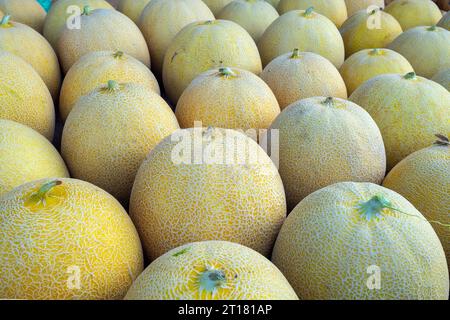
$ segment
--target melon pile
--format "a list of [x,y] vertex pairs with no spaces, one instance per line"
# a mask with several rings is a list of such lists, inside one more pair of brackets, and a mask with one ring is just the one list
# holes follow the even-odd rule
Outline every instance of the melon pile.
[[449,298],[450,231],[450,41],[448,4],[444,1],[416,0],[63,0],[53,1],[49,12],[36,0],[0,0],[0,299],[247,300],[383,300],[388,299],[445,300]]

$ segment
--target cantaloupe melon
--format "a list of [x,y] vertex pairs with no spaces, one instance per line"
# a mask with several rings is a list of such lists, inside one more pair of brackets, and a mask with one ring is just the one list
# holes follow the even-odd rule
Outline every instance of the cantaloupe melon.
[[250,248],[234,243],[222,241],[203,241],[184,245],[168,252],[150,264],[132,285],[125,298],[131,300],[280,300],[298,300],[295,292],[282,274],[270,261]]
[[343,39],[335,25],[327,18],[317,13],[311,8],[305,11],[295,10],[282,15],[269,26],[258,42],[258,46],[264,67],[275,58],[296,48],[303,52],[314,52],[330,60],[338,69],[344,61],[345,55]]
[[118,6],[118,10],[120,11],[126,15],[137,24],[138,24],[141,15],[144,9],[148,4],[151,0],[120,0]]
[[162,69],[165,53],[173,39],[179,31],[187,25],[193,22],[207,20],[214,20],[214,16],[207,6],[200,0],[153,0],[144,10],[140,19],[139,26],[147,42],[152,60],[152,69],[159,77],[162,76]]
[[270,255],[276,236],[286,216],[286,203],[283,185],[275,165],[260,146],[252,139],[237,131],[226,129],[197,127],[178,131],[165,139],[153,149],[139,169],[133,187],[130,203],[130,215],[137,227],[147,255],[152,260],[172,249],[189,242],[209,240],[220,240],[236,242],[247,246],[266,256]]
[[258,50],[255,43],[248,33],[244,29],[234,22],[225,20],[211,20],[213,21],[194,22],[182,29],[176,36],[171,43],[166,52],[163,65],[163,80],[166,93],[172,102],[176,103],[184,90],[197,75],[210,69],[224,66],[241,68],[252,72],[258,75],[262,70],[261,61]]
[[411,65],[403,56],[396,52],[388,49],[378,48],[373,49],[365,49],[351,55],[340,68],[340,72],[344,80],[350,96],[361,84],[374,77],[383,74],[405,74],[414,71]]
[[402,33],[402,28],[396,19],[381,9],[375,9],[368,13],[364,10],[359,11],[352,16],[344,23],[340,29],[340,32],[343,38],[347,57],[355,53],[364,49],[375,48],[384,48]]
[[58,152],[47,139],[34,130],[26,126],[13,121],[0,119],[0,196],[16,187],[25,183],[40,179],[52,177],[70,177],[64,162]]
[[158,95],[147,88],[137,84],[120,84],[111,80],[108,84],[79,99],[68,117],[63,130],[61,152],[73,177],[93,183],[110,193],[118,199],[124,202],[128,201],[135,176],[140,165],[150,151],[164,138],[179,128],[175,115],[165,101]]
[[176,115],[182,128],[194,127],[195,121],[201,121],[203,127],[215,127],[246,130],[253,129],[267,129],[280,112],[280,108],[275,96],[267,84],[260,78],[249,71],[236,68],[221,67],[223,68],[209,70],[196,77],[186,89],[178,101],[176,108]]
[[0,298],[5,299],[122,299],[134,280],[143,271],[143,258],[141,245],[135,228],[125,210],[113,197],[102,190],[86,182],[73,179],[47,179],[36,181],[23,185],[0,197],[0,249]]
[[448,69],[444,69],[436,74],[432,79],[434,81],[440,84],[444,87],[449,91],[450,91],[450,68],[446,68]]
[[233,0],[203,0],[203,1],[210,9],[214,15],[215,16],[217,16],[223,8]]
[[107,81],[112,79],[120,83],[136,83],[144,86],[160,95],[160,89],[156,78],[148,68],[138,60],[120,51],[96,51],[85,55],[73,65],[65,77],[61,90],[59,104],[59,108],[62,119],[66,119],[73,107],[80,97],[88,94],[98,87],[104,85]]
[[348,17],[350,17],[357,12],[361,10],[366,10],[366,11],[373,6],[377,6],[381,8],[385,8],[385,1],[383,0],[345,0],[347,11]]
[[405,32],[395,39],[395,40],[387,47],[403,55],[411,64],[418,75],[428,78],[432,77],[439,71],[450,67],[450,32],[442,28],[434,26],[429,27],[416,27]]
[[385,175],[386,167],[386,155],[382,137],[379,129],[369,114],[357,105],[346,100],[337,98],[314,97],[298,101],[291,105],[280,114],[270,127],[279,131],[279,171],[285,185],[288,208],[292,209],[304,198],[314,191],[340,181],[352,181],[381,183]]
[[438,138],[437,142],[432,146],[415,152],[404,159],[393,168],[383,182],[384,186],[399,193],[411,202],[426,218],[430,220],[442,243],[447,259],[447,261],[450,265],[450,230],[448,226],[450,223],[450,197],[448,196],[450,191],[450,151],[450,144],[447,137],[443,136]]
[[55,123],[55,112],[52,98],[45,84],[37,72],[25,61],[21,58],[5,51],[0,51],[0,119],[6,119],[18,122],[26,125],[36,130],[50,140],[53,138]]
[[438,6],[432,0],[396,0],[386,6],[385,11],[397,19],[404,31],[419,26],[429,26],[437,24],[442,16]]
[[386,74],[375,77],[369,80],[356,89],[349,99],[366,109],[374,119],[381,130],[386,148],[387,156],[387,166],[389,170],[405,157],[414,152],[430,145],[433,141],[433,135],[437,132],[450,132],[450,115],[449,111],[450,93],[440,85],[430,80],[417,76],[413,72],[405,75]]
[[304,199],[291,213],[284,224],[277,239],[273,253],[272,260],[284,274],[293,287],[300,299],[382,300],[387,299],[436,299],[447,300],[449,289],[448,268],[442,246],[431,225],[415,207],[400,195],[393,191],[371,183],[342,182],[323,188]]
[[42,34],[44,22],[46,18],[46,13],[42,6],[35,0],[0,0],[0,10],[6,14],[12,16],[12,20],[29,26],[37,31]]
[[150,55],[144,38],[138,27],[126,16],[118,11],[106,9],[97,9],[92,11],[89,6],[86,6],[81,17],[81,23],[83,27],[79,30],[74,29],[72,30],[67,29],[62,32],[57,44],[57,50],[64,72],[67,73],[71,66],[79,60],[85,54],[97,51],[114,50],[119,50],[132,56],[139,60],[146,65],[150,67]]
[[439,22],[438,22],[437,26],[438,26],[450,31],[450,11],[443,15],[443,16]]

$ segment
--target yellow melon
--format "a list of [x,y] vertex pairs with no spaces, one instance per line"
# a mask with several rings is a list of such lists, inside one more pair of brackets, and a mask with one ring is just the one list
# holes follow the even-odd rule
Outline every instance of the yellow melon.
[[224,241],[206,241],[187,244],[171,250],[151,263],[136,280],[126,295],[125,299],[134,300],[297,300],[298,298],[290,285],[280,271],[268,260],[263,256],[251,249],[238,244]]
[[276,98],[267,84],[256,75],[243,69],[224,67],[210,70],[197,76],[186,89],[178,101],[176,108],[176,115],[182,128],[194,127],[194,121],[201,121],[201,125],[207,127],[216,127],[247,130],[252,129],[267,129],[280,112],[280,108]]
[[340,72],[344,80],[350,96],[361,84],[374,77],[383,74],[405,74],[414,71],[411,65],[403,56],[396,52],[388,49],[368,49],[359,51],[348,58],[341,67]]
[[345,0],[335,0],[331,1],[327,0],[281,0],[279,3],[277,8],[280,14],[281,15],[289,11],[296,10],[305,10],[310,7],[314,7],[314,10],[330,19],[337,27],[341,26],[347,18],[347,10]]
[[122,299],[134,280],[143,271],[143,258],[141,245],[135,228],[123,207],[110,195],[89,183],[73,179],[47,179],[36,181],[23,185],[0,197],[0,245],[2,249],[0,253],[0,299]]
[[348,17],[350,17],[357,12],[361,10],[368,10],[372,9],[373,6],[377,6],[384,9],[385,5],[384,0],[345,0],[346,5],[347,9]]
[[363,49],[376,48],[384,48],[402,33],[402,29],[400,25],[394,17],[382,11],[382,9],[375,9],[368,13],[364,10],[359,11],[352,16],[344,23],[340,29],[340,32],[343,38],[347,57]]
[[356,89],[350,97],[350,100],[365,108],[372,116],[381,130],[386,148],[387,156],[387,166],[389,170],[408,155],[433,143],[433,134],[440,132],[446,133],[450,132],[450,115],[449,111],[450,93],[440,85],[430,80],[417,76],[413,73],[409,73],[404,76],[393,74],[386,74],[375,77],[369,80]]
[[120,11],[126,15],[137,24],[144,9],[148,4],[151,0],[120,0],[118,4],[118,10]]
[[280,0],[264,0],[269,3],[276,9],[278,5]]
[[442,19],[438,22],[437,26],[438,26],[450,31],[450,11],[443,15]]
[[140,21],[139,26],[147,42],[152,60],[152,69],[158,76],[162,76],[162,69],[165,53],[176,34],[184,27],[189,24],[196,21],[210,20],[214,20],[214,16],[207,6],[200,0],[153,0],[145,9],[142,14]]
[[149,155],[139,169],[133,188],[130,201],[130,215],[138,228],[147,256],[153,260],[171,249],[189,242],[208,240],[220,240],[236,242],[247,246],[267,256],[270,254],[277,234],[286,215],[286,203],[283,185],[275,165],[260,146],[250,138],[235,130],[213,128],[203,129],[198,127],[178,131],[162,141]]
[[268,3],[263,0],[234,0],[225,7],[217,16],[218,19],[221,19],[233,21],[242,26],[252,37],[257,42],[259,39],[270,24],[279,17],[278,12]]
[[385,11],[397,19],[404,31],[419,26],[429,26],[437,24],[440,19],[441,19],[442,15],[437,5],[432,0],[396,0],[386,6]]
[[282,15],[269,26],[258,42],[258,46],[264,67],[275,58],[296,48],[304,52],[314,52],[330,60],[338,69],[344,61],[345,56],[343,39],[335,25],[328,19],[309,8],[307,11],[294,10]]
[[47,15],[43,29],[43,33],[45,37],[55,49],[60,36],[63,30],[67,29],[67,23],[69,22],[70,27],[75,27],[75,23],[79,15],[82,13],[84,6],[88,5],[95,10],[101,8],[114,9],[106,0],[58,0],[52,4],[51,8]]
[[431,225],[415,207],[400,195],[393,191],[371,183],[342,182],[323,188],[304,199],[291,213],[284,224],[277,239],[273,253],[272,260],[290,282],[300,299],[382,300],[387,299],[438,299],[447,300],[449,289],[448,268],[442,246]]
[[6,119],[18,122],[26,125],[34,129],[50,140],[54,139],[53,138],[55,123],[55,112],[52,98],[45,84],[37,72],[29,64],[19,57],[5,51],[0,51],[0,119]]
[[38,32],[42,34],[44,22],[46,18],[46,13],[42,6],[35,0],[0,0],[0,10],[6,14],[12,16],[12,20],[29,26]]
[[282,109],[295,102],[302,99],[317,96],[330,96],[347,99],[347,90],[344,81],[336,68],[331,62],[319,55],[309,52],[300,52],[297,48],[291,53],[287,53],[280,56],[271,61],[263,70],[261,77],[269,86],[275,95]]
[[213,21],[195,22],[190,24],[178,33],[168,48],[164,58],[163,69],[163,80],[166,93],[172,102],[176,103],[184,90],[197,75],[212,68],[224,66],[241,68],[252,72],[258,75],[262,70],[261,61],[258,50],[254,41],[244,29],[234,22],[225,20],[211,20]]
[[214,15],[215,16],[217,16],[223,8],[233,0],[203,0],[203,1],[210,9]]
[[432,79],[434,81],[440,84],[444,87],[449,91],[450,91],[450,68],[447,68],[437,73]]
[[85,55],[73,65],[65,77],[61,90],[59,104],[59,108],[62,119],[66,119],[73,107],[80,97],[86,95],[98,87],[104,84],[111,79],[121,83],[136,83],[144,86],[158,94],[160,94],[158,82],[150,70],[138,60],[120,51],[97,51]]
[[395,39],[395,40],[387,47],[403,55],[411,64],[418,75],[428,78],[432,77],[439,71],[450,67],[450,32],[442,28],[434,26],[429,27],[416,27],[405,32]]

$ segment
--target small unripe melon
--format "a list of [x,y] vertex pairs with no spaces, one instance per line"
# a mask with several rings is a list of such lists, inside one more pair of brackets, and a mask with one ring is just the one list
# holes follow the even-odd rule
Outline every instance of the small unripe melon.
[[272,260],[290,282],[300,299],[337,300],[384,300],[388,299],[409,300],[448,300],[449,280],[448,269],[443,248],[433,228],[423,215],[407,200],[395,192],[377,185],[369,183],[342,182],[324,188],[308,196],[291,212],[283,226],[277,239],[273,253]]
[[261,77],[269,86],[275,95],[282,109],[299,100],[306,98],[318,96],[329,96],[346,99],[347,97],[347,90],[344,81],[335,66],[328,60],[317,54],[309,52],[300,52],[297,48],[293,52],[284,54],[271,61],[263,70]]
[[432,79],[434,81],[440,84],[444,87],[449,91],[450,91],[450,68],[447,68],[437,73]]
[[296,294],[281,272],[268,260],[262,255],[247,247],[234,243],[223,241],[206,241],[187,244],[171,250],[150,264],[132,285],[125,298],[129,300],[298,300]]
[[141,245],[135,228],[126,212],[116,199],[102,190],[86,182],[73,179],[47,179],[36,181],[23,185],[0,197],[0,254],[0,299],[30,299],[34,300],[73,299],[122,299],[135,279],[143,271],[143,258]]
[[395,0],[385,7],[385,11],[396,18],[404,31],[419,26],[429,26],[437,24],[441,18],[442,14],[438,6],[432,0]]
[[179,128],[175,115],[165,101],[158,95],[147,88],[137,84],[120,84],[114,81],[109,81],[107,86],[103,86],[78,100],[66,121],[63,132],[61,152],[73,177],[93,183],[110,193],[118,199],[125,202],[128,200],[136,173],[141,163],[150,151],[164,138]]
[[357,12],[361,10],[366,10],[366,12],[369,8],[372,9],[373,5],[382,8],[386,7],[385,6],[385,1],[383,0],[345,0],[346,5],[347,9],[348,17],[350,17]]
[[291,51],[296,48],[303,52],[312,52],[321,55],[329,60],[338,68],[344,63],[345,53],[343,40],[336,26],[327,18],[317,13],[311,8],[305,11],[301,10],[294,10],[282,15],[269,26],[258,42],[258,46],[264,67],[277,57]]
[[163,80],[166,93],[172,102],[176,103],[184,90],[196,76],[210,69],[224,66],[241,68],[252,72],[258,75],[262,70],[261,61],[257,47],[254,41],[245,29],[232,21],[222,20],[211,20],[213,21],[194,22],[182,29],[173,40],[167,50],[165,55],[163,67]]
[[119,0],[118,7],[116,8],[127,16],[137,24],[144,9],[148,4],[151,0]]
[[210,9],[214,15],[215,16],[217,16],[223,8],[233,0],[203,0],[203,1]]
[[55,111],[51,95],[47,87],[37,72],[33,69],[31,65],[21,58],[6,51],[0,51],[0,118],[15,121],[26,125],[34,129],[51,141],[53,138],[55,123]]
[[433,81],[417,76],[413,72],[405,75],[387,74],[377,76],[369,80],[356,89],[349,99],[366,109],[376,122],[382,133],[387,153],[387,166],[390,171],[397,163],[410,154],[428,146],[433,142],[433,134],[441,132],[450,133],[450,93],[443,87]]
[[5,14],[12,16],[12,20],[29,26],[38,32],[42,34],[45,19],[47,14],[42,6],[35,0],[0,0],[0,10]]
[[438,22],[437,26],[438,26],[450,31],[450,11],[443,15],[442,19]]
[[374,77],[383,74],[405,74],[414,71],[411,65],[403,56],[396,52],[388,49],[382,49],[377,48],[373,49],[366,49],[355,53],[348,58],[340,68],[340,72],[344,80],[350,96],[361,84]]
[[137,59],[120,51],[96,51],[85,55],[72,66],[66,75],[61,90],[59,104],[59,108],[62,119],[66,119],[73,107],[80,97],[86,95],[98,87],[105,84],[107,81],[112,79],[121,83],[138,83],[160,95],[160,90],[159,85],[155,77],[149,69]]

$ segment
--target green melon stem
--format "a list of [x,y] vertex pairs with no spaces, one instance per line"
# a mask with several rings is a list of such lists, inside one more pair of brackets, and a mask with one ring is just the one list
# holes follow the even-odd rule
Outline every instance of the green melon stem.
[[235,77],[236,75],[232,70],[231,68],[227,67],[222,67],[220,68],[219,69],[219,73],[220,75],[228,78],[229,77]]
[[300,56],[300,50],[297,48],[295,48],[292,53],[291,57],[289,58],[294,59],[301,57]]
[[62,184],[62,181],[58,180],[53,180],[42,185],[39,190],[31,195],[30,200],[35,201],[33,202],[38,203],[44,200],[48,192],[54,188],[54,187]]
[[120,86],[118,82],[113,80],[109,80],[107,84],[107,91],[112,92],[116,91],[120,89]]
[[412,80],[416,79],[416,73],[414,72],[411,72],[407,73],[404,77],[404,79],[408,80]]
[[85,5],[87,6],[84,6],[83,10],[82,15],[86,15],[86,16],[90,15],[93,10],[92,9],[89,5]]
[[0,26],[7,26],[9,25],[11,16],[10,15],[7,15],[3,16],[3,17],[0,22]]
[[313,13],[314,9],[314,7],[312,6],[308,8],[307,8],[303,14],[303,16],[307,17],[311,15]]
[[334,101],[333,97],[328,97],[321,103],[329,107],[334,107]]
[[433,25],[429,27],[426,29],[429,31],[436,31],[437,27],[436,25]]
[[219,289],[224,287],[226,283],[226,277],[225,273],[221,270],[213,269],[207,269],[207,270],[201,273],[200,273],[198,281],[199,281],[199,288],[201,292],[205,291],[209,293],[214,293]]
[[382,50],[378,48],[375,48],[369,52],[369,54],[374,55],[380,55],[382,52]]
[[119,59],[123,57],[124,53],[125,52],[120,51],[116,51],[115,53],[114,51],[113,57]]
[[450,142],[449,138],[442,134],[435,134],[435,135],[438,139],[436,140],[434,144],[436,145],[443,146],[450,146]]

